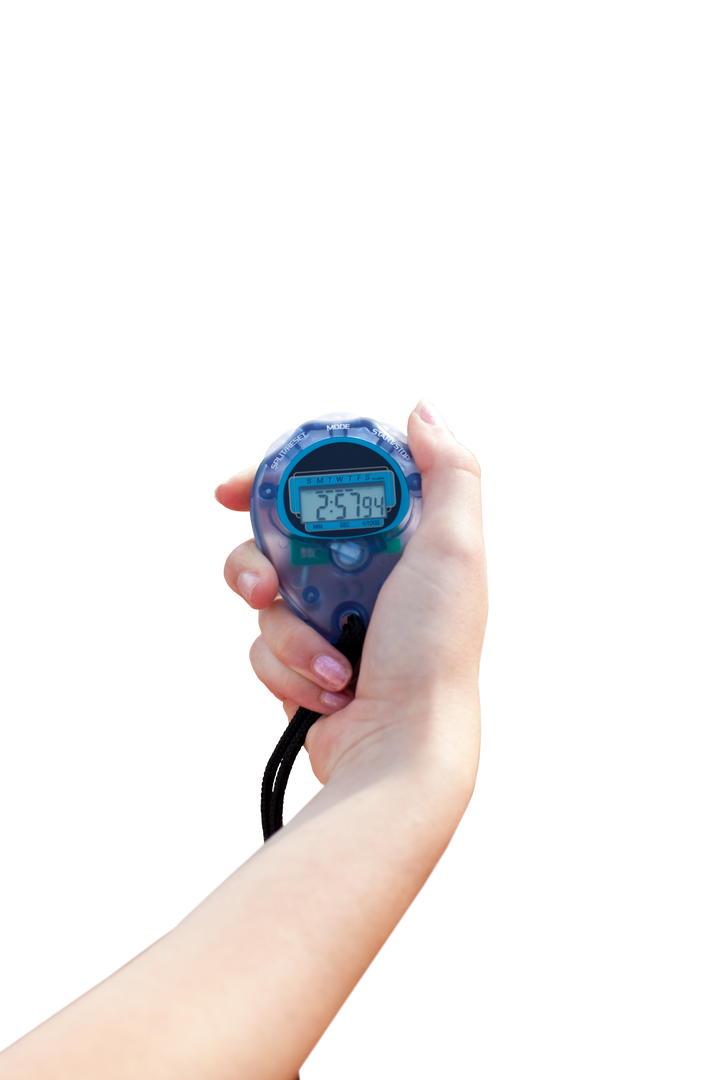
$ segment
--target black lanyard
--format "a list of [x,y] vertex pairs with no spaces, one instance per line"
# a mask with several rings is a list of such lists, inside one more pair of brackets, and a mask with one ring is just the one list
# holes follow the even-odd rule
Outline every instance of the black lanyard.
[[[263,833],[265,842],[283,826],[283,809],[285,792],[292,767],[305,741],[309,729],[322,714],[300,707],[297,711],[280,739],[267,764],[263,778],[261,793],[261,812]],[[360,659],[366,631],[362,621],[356,614],[349,614],[335,648],[347,658],[355,669]]]

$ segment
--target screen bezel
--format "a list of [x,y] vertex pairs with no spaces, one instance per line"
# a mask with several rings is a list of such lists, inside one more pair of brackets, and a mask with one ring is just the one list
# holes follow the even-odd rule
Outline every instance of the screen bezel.
[[[404,473],[388,452],[381,446],[365,438],[349,436],[334,436],[314,443],[300,452],[285,471],[279,484],[276,504],[279,520],[292,534],[308,540],[322,541],[353,537],[370,537],[385,534],[403,521],[409,509],[409,492]],[[382,527],[368,527],[313,530],[308,531],[290,505],[290,479],[297,474],[318,475],[334,471],[338,474],[351,472],[357,474],[363,472],[371,473],[389,468],[396,484],[394,507],[388,506],[388,514]]]

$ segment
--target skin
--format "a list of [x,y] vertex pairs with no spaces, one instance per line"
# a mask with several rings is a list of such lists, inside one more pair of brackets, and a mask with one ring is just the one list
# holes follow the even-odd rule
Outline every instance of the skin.
[[[247,662],[257,682],[279,704],[287,724],[300,706],[325,715],[311,727],[305,749],[311,776],[322,787],[347,753],[406,724],[406,715],[425,694],[454,703],[467,719],[466,731],[474,745],[481,739],[478,685],[490,612],[488,560],[483,521],[483,474],[477,455],[454,435],[439,410],[431,406],[436,423],[422,421],[417,409],[410,410],[406,423],[409,445],[423,475],[423,512],[421,524],[379,597],[364,646],[362,667],[355,687],[347,659],[289,609],[280,595],[275,570],[251,536],[233,545],[222,564],[222,584],[254,614],[258,632],[247,647]],[[254,461],[217,484],[212,497],[223,511],[247,516],[253,482],[259,463]],[[345,667],[345,679],[334,684],[313,671],[313,661],[327,655]],[[259,577],[249,594],[241,592],[240,577],[247,571]],[[407,628],[417,627],[410,649]],[[447,738],[458,737],[454,725]]]
[[[346,690],[351,674],[343,657],[278,601],[276,573],[250,540],[231,553],[224,569],[229,586],[258,611],[261,635],[252,647],[251,662],[257,675],[292,715],[299,704],[324,713],[309,732],[306,748],[323,789],[300,813],[168,934],[123,968],[0,1054],[1,1080],[131,1080],[238,1080],[291,1080],[431,873],[464,813],[475,783],[480,741],[478,670],[487,612],[479,468],[473,456],[457,443],[432,406],[422,401],[408,419],[408,441],[424,480],[421,524],[382,590],[369,627],[356,689]],[[216,499],[231,510],[247,512],[254,469],[247,469],[216,489]],[[332,679],[332,665],[315,663],[320,656],[339,662],[339,678]]]

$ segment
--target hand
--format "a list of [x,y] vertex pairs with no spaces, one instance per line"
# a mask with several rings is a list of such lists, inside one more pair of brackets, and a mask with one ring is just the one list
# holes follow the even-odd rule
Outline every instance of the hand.
[[[478,670],[487,613],[487,596],[480,493],[480,469],[474,457],[456,441],[432,407],[422,401],[408,418],[408,444],[423,477],[423,510],[418,528],[380,593],[366,638],[358,683],[354,694],[348,689],[351,673],[348,662],[323,637],[292,613],[277,595],[278,579],[274,569],[250,540],[233,550],[226,563],[225,576],[229,586],[259,612],[260,636],[252,646],[250,657],[255,674],[282,701],[289,718],[299,705],[324,714],[310,730],[306,744],[315,774],[324,784],[343,759],[371,752],[378,741],[392,739],[400,755],[416,753],[422,748],[454,757],[454,764],[475,775],[479,742]],[[231,510],[247,511],[255,469],[247,469],[216,489],[216,499]]]

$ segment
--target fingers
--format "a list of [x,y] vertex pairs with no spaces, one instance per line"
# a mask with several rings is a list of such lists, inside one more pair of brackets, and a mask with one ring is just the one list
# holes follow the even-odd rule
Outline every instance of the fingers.
[[[329,714],[343,708],[353,700],[353,692],[343,690],[352,677],[352,669],[344,657],[313,630],[292,614],[282,601],[273,602],[278,592],[279,584],[275,568],[261,553],[252,539],[237,547],[226,560],[224,574],[227,585],[256,610],[266,609],[260,620],[262,635],[254,644],[249,655],[256,674],[274,695],[282,700],[286,712],[290,719],[300,706],[322,714]],[[214,496],[223,506],[236,511],[248,511],[256,466],[241,471],[217,488]]]
[[[260,553],[253,536],[234,544],[223,560],[220,576],[227,590],[243,602],[248,611],[256,611],[270,603],[276,596],[279,583],[272,563]],[[260,461],[254,461],[217,482],[212,491],[213,500],[220,509],[232,514],[250,514],[250,493]]]
[[250,660],[255,674],[273,694],[284,702],[288,702],[322,714],[329,714],[345,707],[353,700],[353,695],[346,691],[328,691],[287,666],[273,654],[266,642],[261,636],[253,644],[250,651]]
[[[255,679],[281,706],[286,721],[295,715],[299,706],[324,715],[336,711],[353,701],[354,693],[341,691],[353,677],[349,662],[321,636],[291,612],[277,593],[279,582],[273,564],[259,552],[253,536],[234,544],[223,560],[220,575],[227,590],[242,601],[246,608],[257,613],[256,623],[263,636],[257,635],[250,643],[246,659]],[[249,514],[251,493],[259,462],[255,461],[218,482],[213,489],[213,500],[221,509],[233,514]]]
[[250,511],[250,495],[253,482],[258,468],[254,466],[242,470],[225,482],[219,485],[215,491],[215,499],[229,509],[237,511]]
[[277,596],[279,585],[277,575],[273,566],[260,552],[254,540],[248,540],[233,550],[226,560],[224,574],[227,584],[253,608],[258,609],[265,607]]
[[[352,669],[346,658],[319,634],[293,614],[282,600],[276,600],[260,612],[259,621],[262,636],[272,654],[285,666],[326,691],[337,692],[344,689],[352,677]],[[286,692],[284,697],[293,697],[292,693]]]
[[294,615],[277,596],[278,580],[274,568],[259,551],[253,541],[247,541],[232,552],[225,563],[225,578],[229,586],[256,609],[261,609],[260,626],[263,636],[253,644],[250,654],[251,663],[258,678],[281,700],[289,700],[315,712],[326,714],[342,709],[353,700],[353,693],[343,691],[352,676],[352,670],[347,660],[320,635]]

